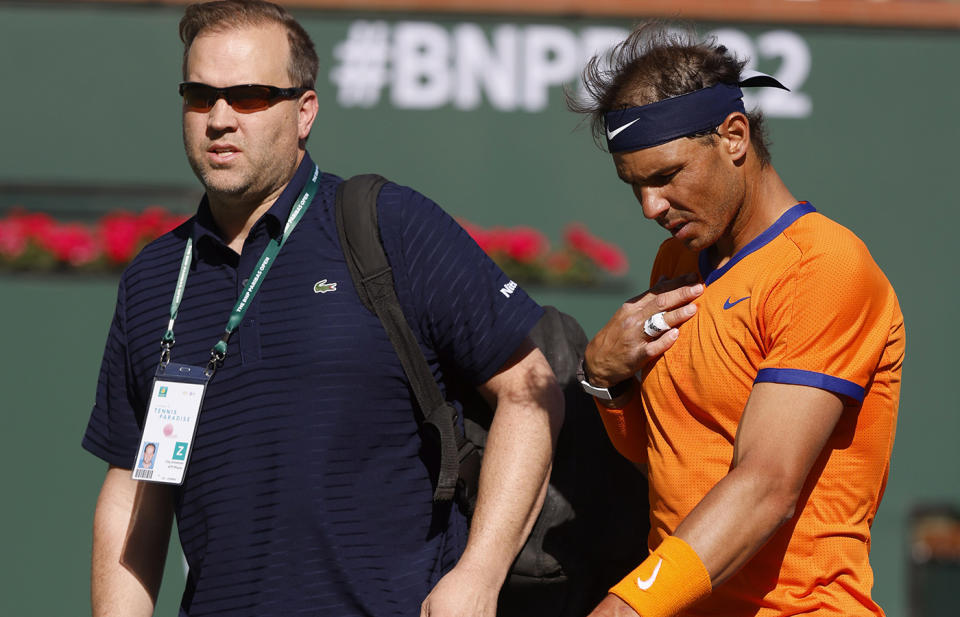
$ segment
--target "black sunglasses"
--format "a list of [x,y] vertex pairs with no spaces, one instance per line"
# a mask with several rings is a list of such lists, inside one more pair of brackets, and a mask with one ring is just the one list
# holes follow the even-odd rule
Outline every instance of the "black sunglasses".
[[184,82],[179,85],[179,92],[187,109],[191,111],[204,112],[210,111],[218,99],[223,98],[236,112],[247,113],[261,111],[268,108],[279,100],[296,98],[311,88],[294,87],[290,88],[279,88],[274,86],[250,84],[244,85],[236,85],[223,88],[219,88],[196,82]]

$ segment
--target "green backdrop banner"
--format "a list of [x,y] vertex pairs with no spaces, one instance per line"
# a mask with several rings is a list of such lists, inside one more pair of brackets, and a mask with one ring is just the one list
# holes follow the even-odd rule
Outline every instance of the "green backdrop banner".
[[[577,315],[590,333],[598,329],[624,298],[643,290],[650,261],[665,234],[644,218],[628,187],[617,180],[609,156],[595,146],[585,125],[565,108],[564,91],[578,97],[577,74],[588,56],[623,37],[632,24],[625,20],[297,12],[315,40],[322,65],[317,85],[321,111],[308,145],[322,170],[344,175],[373,171],[422,190],[455,215],[483,226],[528,225],[541,229],[556,242],[567,223],[583,222],[596,234],[625,248],[633,266],[621,290],[533,289],[535,297]],[[907,322],[908,350],[896,447],[887,493],[874,526],[875,596],[891,616],[906,615],[908,570],[906,527],[909,510],[917,502],[960,502],[960,415],[949,369],[958,340],[955,328],[957,291],[951,283],[949,251],[960,222],[953,183],[959,134],[960,81],[953,78],[960,48],[956,33],[729,24],[697,24],[792,87],[791,93],[768,92],[747,101],[763,108],[769,119],[774,164],[794,193],[861,236],[897,290]],[[8,4],[0,5],[0,65],[4,94],[0,99],[0,184],[156,185],[178,191],[197,189],[182,152],[177,85],[180,79],[179,7]],[[0,615],[82,614],[88,610],[88,565],[93,506],[105,465],[79,450],[116,289],[114,278],[0,276],[0,317],[6,326],[1,376],[8,428],[0,460],[10,482],[3,518],[9,537],[0,565],[7,592],[0,597]],[[173,553],[157,614],[174,615],[183,579],[182,565]],[[0,212],[13,205],[49,208],[0,191]],[[61,209],[101,209],[103,204],[87,203]],[[147,198],[130,200],[130,209],[152,204]]]

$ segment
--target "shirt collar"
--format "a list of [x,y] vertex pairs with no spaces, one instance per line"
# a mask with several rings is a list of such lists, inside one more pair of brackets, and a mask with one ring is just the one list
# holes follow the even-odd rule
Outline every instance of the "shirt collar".
[[707,286],[719,278],[745,257],[758,250],[770,242],[801,217],[816,210],[809,202],[803,201],[793,206],[778,218],[776,222],[748,243],[735,254],[731,258],[722,268],[712,269],[710,255],[710,247],[700,252],[698,258],[700,274]]
[[[256,222],[255,226],[263,223],[271,237],[275,239],[280,237],[293,204],[313,173],[314,165],[309,153],[305,154],[294,175],[282,192],[264,215]],[[205,238],[213,241],[219,245],[224,245],[211,212],[207,195],[205,193],[199,204],[193,227],[192,233],[195,246],[199,247],[201,242]]]

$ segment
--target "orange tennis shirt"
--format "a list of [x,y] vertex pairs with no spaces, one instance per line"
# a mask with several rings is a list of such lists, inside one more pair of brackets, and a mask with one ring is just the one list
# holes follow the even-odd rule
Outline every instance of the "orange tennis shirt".
[[896,423],[905,339],[902,314],[894,291],[860,239],[804,202],[797,204],[720,268],[712,271],[706,253],[694,254],[673,238],[661,245],[650,280],[698,272],[706,285],[695,316],[681,326],[678,341],[642,374],[641,393],[623,411],[600,409],[607,431],[619,451],[632,460],[649,463],[651,522],[650,548],[658,546],[729,470],[739,420],[754,383],[773,382],[814,386],[842,395],[848,405],[808,478],[795,514],[737,574],[714,589],[712,594],[683,614],[693,616],[780,616],[811,613],[822,616],[884,615],[871,598],[873,575],[869,562],[870,528],[885,488]]

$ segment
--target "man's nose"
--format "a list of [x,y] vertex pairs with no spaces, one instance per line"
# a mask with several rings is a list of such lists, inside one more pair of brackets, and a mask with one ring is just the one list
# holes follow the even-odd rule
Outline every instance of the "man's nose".
[[642,187],[634,191],[641,205],[642,211],[645,217],[652,220],[657,218],[669,208],[669,204],[658,187]]
[[208,127],[214,130],[219,131],[228,130],[236,126],[236,113],[230,106],[224,98],[218,98],[208,113]]

